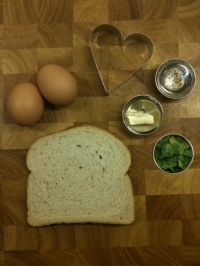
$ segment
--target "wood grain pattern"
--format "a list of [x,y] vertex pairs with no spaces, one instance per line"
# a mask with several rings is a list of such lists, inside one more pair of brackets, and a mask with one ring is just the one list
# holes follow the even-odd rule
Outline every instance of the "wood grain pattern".
[[[200,146],[199,142],[200,128],[200,107],[199,103],[200,77],[200,0],[80,0],[0,0],[0,201],[0,265],[9,266],[113,266],[200,266]],[[29,171],[26,166],[26,153],[32,142],[40,136],[60,131],[70,126],[84,124],[92,124],[108,130],[118,136],[129,147],[132,157],[132,164],[128,172],[134,189],[136,218],[133,224],[127,226],[86,224],[58,225],[36,228],[29,226],[27,222],[26,190]],[[154,44],[154,53],[147,65],[137,72],[118,89],[110,95],[106,96],[94,63],[88,41],[92,31],[97,25],[109,23],[117,27],[124,36],[137,32],[145,34],[150,37]],[[8,116],[5,106],[8,95],[12,88],[20,82],[30,82],[37,85],[36,81],[38,70],[47,63],[56,63],[70,70],[77,80],[79,91],[77,99],[68,107],[56,107],[45,101],[45,111],[39,122],[33,127],[21,127],[14,124]],[[156,98],[162,104],[164,111],[164,119],[160,128],[153,134],[144,137],[133,135],[124,128],[121,117],[121,111],[126,101],[139,94],[148,94]],[[193,143],[195,158],[190,168],[182,174],[170,175],[163,173],[157,169],[152,159],[152,150],[155,143],[161,136],[171,132],[183,134]],[[156,89],[154,79],[156,70],[161,63],[171,58],[180,58],[189,62],[196,71],[196,86],[192,93],[183,99],[174,101],[164,98]],[[124,68],[124,62],[114,52],[114,58],[110,63],[113,69],[118,63]],[[137,57],[134,62],[129,62],[128,67],[137,61]]]

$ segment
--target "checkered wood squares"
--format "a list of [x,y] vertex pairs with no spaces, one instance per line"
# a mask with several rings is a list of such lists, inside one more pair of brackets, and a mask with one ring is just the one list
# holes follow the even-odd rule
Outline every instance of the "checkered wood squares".
[[[200,265],[200,146],[199,142],[200,128],[200,107],[199,103],[200,75],[200,0],[194,0],[90,0],[86,1],[76,0],[0,0],[0,118],[1,122],[0,131],[0,265],[49,265],[54,266],[65,265],[86,266],[101,265],[176,266]],[[131,151],[132,163],[128,173],[131,179],[135,195],[136,218],[133,224],[126,226],[87,224],[55,225],[37,228],[30,227],[27,223],[26,190],[28,171],[26,167],[26,153],[31,143],[40,136],[59,131],[71,126],[85,123],[95,125],[109,130],[121,138]],[[149,63],[132,77],[111,95],[106,96],[95,67],[88,44],[88,39],[93,28],[102,23],[114,24],[125,36],[131,33],[138,32],[144,33],[152,39],[155,48],[153,56]],[[56,63],[66,68],[73,73],[78,83],[79,93],[77,98],[70,106],[59,108],[45,102],[45,111],[41,119],[35,126],[29,128],[16,126],[7,115],[5,105],[8,94],[13,87],[19,83],[27,81],[36,84],[37,71],[44,65],[49,63]],[[182,174],[172,175],[165,174],[158,170],[152,161],[152,148],[158,138],[165,134],[173,132],[182,134],[188,138],[194,146],[195,158],[190,168]],[[160,101],[164,110],[164,118],[162,126],[154,134],[147,136],[132,136],[123,126],[121,116],[122,107],[132,97],[139,94],[148,94]],[[180,58],[189,62],[195,69],[197,76],[196,87],[190,95],[178,101],[166,99],[156,91],[154,79],[156,69],[164,61],[172,58]]]

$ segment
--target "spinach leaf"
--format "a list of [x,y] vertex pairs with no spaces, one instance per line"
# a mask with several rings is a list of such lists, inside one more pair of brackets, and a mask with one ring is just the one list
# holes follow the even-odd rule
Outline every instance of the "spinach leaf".
[[189,142],[180,136],[174,135],[171,136],[169,135],[161,139],[156,146],[155,150],[154,151],[154,157],[156,162],[161,169],[170,173],[174,173],[179,172],[187,168],[191,161],[193,152]]

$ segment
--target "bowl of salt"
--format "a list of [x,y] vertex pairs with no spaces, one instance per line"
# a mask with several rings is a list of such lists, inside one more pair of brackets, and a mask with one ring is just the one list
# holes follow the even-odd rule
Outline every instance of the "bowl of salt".
[[158,68],[155,75],[155,82],[156,86],[160,93],[164,95],[166,97],[172,99],[179,99],[184,97],[188,95],[194,89],[196,82],[196,76],[194,68],[187,62],[183,60],[174,58],[176,59],[171,59],[161,64]]

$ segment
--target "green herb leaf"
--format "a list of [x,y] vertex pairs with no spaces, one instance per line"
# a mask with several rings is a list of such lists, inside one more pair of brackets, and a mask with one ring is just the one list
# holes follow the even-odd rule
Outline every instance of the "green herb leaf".
[[155,160],[160,168],[170,173],[174,173],[179,172],[187,168],[191,161],[191,158],[193,154],[192,149],[189,142],[183,138],[179,136],[174,135],[172,136],[167,136],[160,140],[156,146],[154,154]]
[[185,156],[192,157],[192,149],[187,149],[183,151],[183,155]]
[[173,145],[169,144],[166,144],[166,147],[168,154],[169,152],[172,157],[174,154],[178,154],[180,149],[179,145],[176,143],[171,144]]
[[185,158],[184,156],[180,154],[179,156],[178,154],[178,159],[182,161],[183,163]]
[[169,141],[169,136],[166,136],[166,137],[162,139],[158,142],[157,147],[158,149],[162,149],[163,145],[164,147],[166,143],[167,144]]

